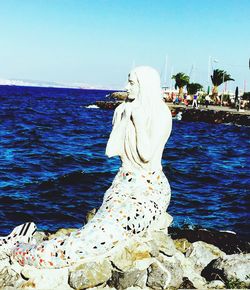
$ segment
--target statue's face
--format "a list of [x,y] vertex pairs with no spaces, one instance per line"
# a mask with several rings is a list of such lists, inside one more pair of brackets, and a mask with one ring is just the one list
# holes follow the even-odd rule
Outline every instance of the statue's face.
[[128,98],[132,100],[136,99],[137,95],[138,97],[139,91],[139,87],[140,89],[139,85],[138,80],[136,75],[133,72],[129,74],[128,79],[128,83],[126,87],[127,88],[125,88],[128,93]]

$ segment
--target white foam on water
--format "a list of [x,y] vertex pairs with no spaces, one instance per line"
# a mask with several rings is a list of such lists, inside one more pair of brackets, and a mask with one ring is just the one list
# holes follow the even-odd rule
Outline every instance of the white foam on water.
[[85,108],[98,109],[100,108],[96,105],[87,105],[89,106],[85,106]]

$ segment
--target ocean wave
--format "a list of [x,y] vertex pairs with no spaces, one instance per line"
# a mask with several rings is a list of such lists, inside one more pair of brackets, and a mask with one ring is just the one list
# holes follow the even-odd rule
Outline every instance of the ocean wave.
[[85,106],[85,108],[98,109],[100,108],[96,105],[87,105],[89,106]]

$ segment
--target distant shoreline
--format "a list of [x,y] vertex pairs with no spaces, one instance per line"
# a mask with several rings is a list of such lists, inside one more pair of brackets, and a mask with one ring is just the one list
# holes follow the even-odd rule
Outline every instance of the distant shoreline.
[[83,90],[89,90],[104,91],[108,91],[112,92],[116,90],[115,89],[107,88],[89,87],[83,87],[71,86],[73,87],[67,86],[45,85],[33,84],[35,85],[31,84],[24,85],[18,84],[0,84],[0,87],[9,87],[32,88],[36,88],[53,89],[66,89]]

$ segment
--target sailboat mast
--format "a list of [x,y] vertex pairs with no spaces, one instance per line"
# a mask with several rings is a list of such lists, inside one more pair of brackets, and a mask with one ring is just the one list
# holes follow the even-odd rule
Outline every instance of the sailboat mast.
[[167,87],[167,74],[168,60],[168,56],[167,54],[165,60],[164,75],[164,86]]

